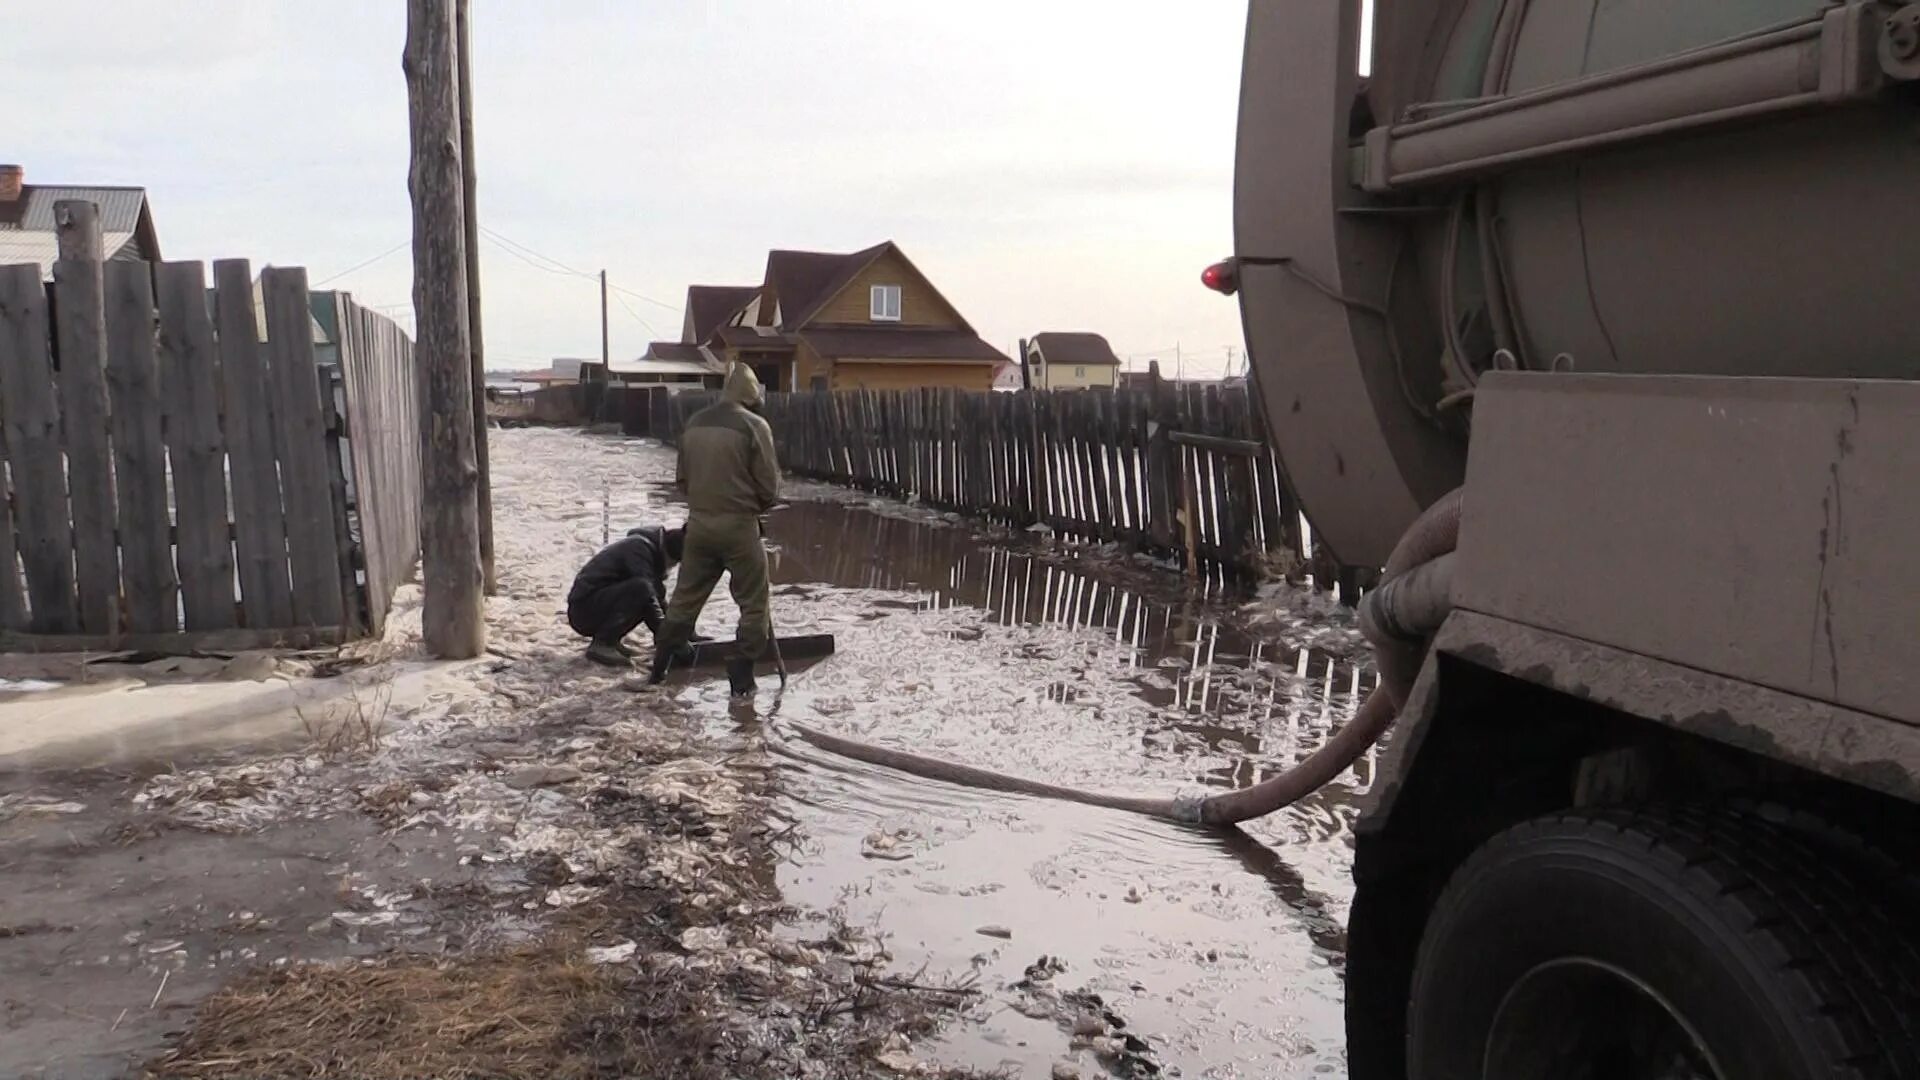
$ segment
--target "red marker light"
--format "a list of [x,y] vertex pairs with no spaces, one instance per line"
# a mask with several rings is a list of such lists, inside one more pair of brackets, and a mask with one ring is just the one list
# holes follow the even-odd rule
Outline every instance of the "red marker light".
[[1233,260],[1229,259],[1207,267],[1201,274],[1201,281],[1205,287],[1225,295],[1233,295],[1237,290],[1237,268]]

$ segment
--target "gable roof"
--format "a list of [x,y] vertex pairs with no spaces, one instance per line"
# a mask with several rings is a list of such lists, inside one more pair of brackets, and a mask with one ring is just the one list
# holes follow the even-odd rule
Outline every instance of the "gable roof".
[[[49,277],[59,252],[53,208],[57,202],[72,199],[90,201],[98,205],[104,252],[108,260],[146,257],[158,261],[159,254],[144,187],[44,185],[23,184],[19,199],[0,204],[0,264],[33,262],[40,265],[43,277]],[[135,244],[136,238],[142,241],[144,252]]]
[[802,329],[864,270],[884,255],[890,254],[900,259],[955,316],[964,331],[974,333],[972,326],[892,240],[888,240],[857,252],[842,254],[777,249],[769,252],[765,282],[777,301],[781,329],[790,331]]
[[850,254],[840,254],[776,249],[769,252],[765,281],[777,299],[783,329],[794,329],[802,326],[849,284],[858,273],[893,246],[890,240]]
[[1038,351],[1047,364],[1119,366],[1120,361],[1105,338],[1099,334],[1087,332],[1042,332],[1031,338],[1029,349]]
[[684,344],[701,344],[710,339],[717,330],[748,305],[762,291],[760,286],[733,286],[693,285],[688,288],[685,326],[683,330]]

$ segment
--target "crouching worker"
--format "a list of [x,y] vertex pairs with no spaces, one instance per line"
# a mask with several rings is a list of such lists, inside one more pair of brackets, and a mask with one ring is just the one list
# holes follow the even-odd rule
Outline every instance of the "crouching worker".
[[727,375],[721,400],[688,418],[681,436],[676,480],[689,505],[683,564],[657,640],[651,680],[660,682],[674,663],[684,662],[697,617],[724,572],[740,613],[736,636],[738,655],[727,664],[731,692],[741,697],[754,691],[753,665],[766,651],[771,633],[769,578],[759,519],[777,502],[779,473],[771,429],[754,411],[761,403],[761,387],[749,367],[735,363]]
[[666,572],[683,557],[685,530],[641,526],[597,553],[578,571],[567,598],[567,618],[573,630],[591,641],[586,653],[588,659],[607,666],[629,667],[633,652],[623,643],[626,636],[644,623],[657,638],[662,627]]

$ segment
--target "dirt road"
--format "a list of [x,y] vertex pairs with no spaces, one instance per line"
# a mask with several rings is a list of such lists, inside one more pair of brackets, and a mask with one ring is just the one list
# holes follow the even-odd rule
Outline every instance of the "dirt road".
[[[1041,537],[986,538],[930,515],[809,487],[773,519],[777,621],[783,631],[831,630],[841,652],[743,710],[712,680],[651,691],[585,664],[557,612],[572,571],[609,533],[678,516],[665,451],[615,440],[531,429],[493,433],[502,594],[488,608],[497,655],[471,666],[421,663],[407,595],[386,643],[331,680],[281,664],[286,699],[198,726],[189,707],[74,738],[31,738],[7,755],[11,703],[0,699],[0,1075],[119,1076],[150,1062],[160,1076],[302,1075],[321,1054],[345,1075],[592,1075],[658,1069],[689,1076],[937,1075],[949,1066],[1048,1077],[1058,1065],[1087,1075],[1302,1076],[1341,1071],[1339,1004],[1347,828],[1371,762],[1336,789],[1246,833],[1210,834],[1093,811],[939,787],[822,757],[779,735],[786,718],[1051,780],[1139,791],[1245,784],[1307,752],[1352,703],[1355,643],[1336,615],[1294,598],[1253,609],[1183,593],[1169,575],[1051,551]],[[259,665],[178,675],[127,669],[115,693],[145,702],[232,689]],[[723,591],[702,626],[724,637],[732,621]]]

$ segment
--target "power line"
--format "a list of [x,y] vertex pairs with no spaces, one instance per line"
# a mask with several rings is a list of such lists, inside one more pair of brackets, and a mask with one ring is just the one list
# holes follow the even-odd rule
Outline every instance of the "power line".
[[625,299],[616,295],[615,299],[623,309],[627,313],[638,322],[652,335],[657,338],[660,336],[658,330],[651,324],[637,313]]
[[409,238],[376,255],[328,277],[312,283],[309,287],[314,288],[324,285],[370,266],[380,261],[410,245],[413,240]]
[[506,253],[536,269],[561,276],[571,276],[597,280],[597,276],[581,274],[570,269],[562,269],[543,264],[517,250],[498,238],[483,230],[483,234],[493,241]]
[[614,291],[623,293],[634,298],[656,305],[666,310],[678,313],[681,309],[679,305],[667,303],[615,284],[610,283],[609,288]]
[[522,258],[534,265],[526,256],[531,256],[560,269],[554,270],[549,267],[539,267],[557,273],[565,273],[584,278],[597,279],[597,275],[584,272],[572,267],[561,261],[517,242],[485,226],[480,226],[480,231],[488,237],[517,253],[523,253]]
[[[511,239],[483,225],[481,232],[526,262],[548,272],[571,275],[591,280],[598,280],[598,275],[581,271],[559,260]],[[636,291],[610,282],[609,289],[677,313],[680,309],[678,305],[666,303]],[[552,265],[544,266],[531,260],[536,259]]]

